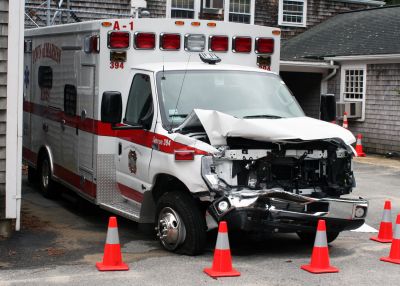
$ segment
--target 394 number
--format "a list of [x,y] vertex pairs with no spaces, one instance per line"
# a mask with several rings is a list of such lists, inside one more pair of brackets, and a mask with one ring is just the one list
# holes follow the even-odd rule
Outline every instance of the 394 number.
[[124,64],[123,62],[119,62],[111,61],[110,64],[110,69],[124,69]]

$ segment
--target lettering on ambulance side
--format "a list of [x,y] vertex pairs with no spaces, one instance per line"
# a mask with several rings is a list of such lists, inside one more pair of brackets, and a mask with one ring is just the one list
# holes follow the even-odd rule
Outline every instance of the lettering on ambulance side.
[[159,150],[161,146],[170,147],[171,145],[171,140],[166,138],[162,139],[154,137],[152,141],[152,148],[156,150]]
[[[119,31],[120,30],[121,30],[119,21],[115,21],[113,26],[113,30]],[[133,31],[134,25],[133,21],[132,21],[130,22],[129,23],[129,27],[131,31]],[[128,27],[125,25],[123,25],[122,28],[125,29]]]
[[61,49],[57,46],[51,43],[44,43],[42,46],[41,44],[36,47],[35,48],[32,53],[33,63],[35,64],[37,60],[44,58],[48,58],[53,60],[54,61],[59,64],[61,60]]

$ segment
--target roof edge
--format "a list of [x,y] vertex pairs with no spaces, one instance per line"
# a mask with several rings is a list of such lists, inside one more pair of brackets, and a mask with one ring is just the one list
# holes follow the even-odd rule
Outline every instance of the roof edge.
[[367,4],[380,6],[380,5],[382,6],[386,4],[384,1],[368,0],[332,0],[338,2],[343,2],[359,4]]
[[338,61],[347,61],[366,60],[376,60],[395,59],[400,59],[400,53],[398,54],[386,54],[366,55],[362,55],[342,56],[337,56],[325,57],[324,60],[331,61],[329,60]]

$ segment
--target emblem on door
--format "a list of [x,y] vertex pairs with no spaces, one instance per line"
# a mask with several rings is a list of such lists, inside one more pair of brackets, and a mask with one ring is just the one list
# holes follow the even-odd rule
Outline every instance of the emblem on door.
[[128,166],[131,173],[136,174],[137,168],[137,163],[136,165],[137,160],[137,156],[136,151],[132,150],[130,150],[128,154]]

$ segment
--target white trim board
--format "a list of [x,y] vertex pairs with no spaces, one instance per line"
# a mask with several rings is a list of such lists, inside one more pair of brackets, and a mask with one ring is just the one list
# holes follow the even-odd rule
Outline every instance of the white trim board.
[[16,230],[20,229],[21,188],[22,162],[22,113],[23,95],[23,69],[24,13],[24,1],[9,1],[8,45],[7,90],[7,115],[6,150],[6,218],[16,219]]

